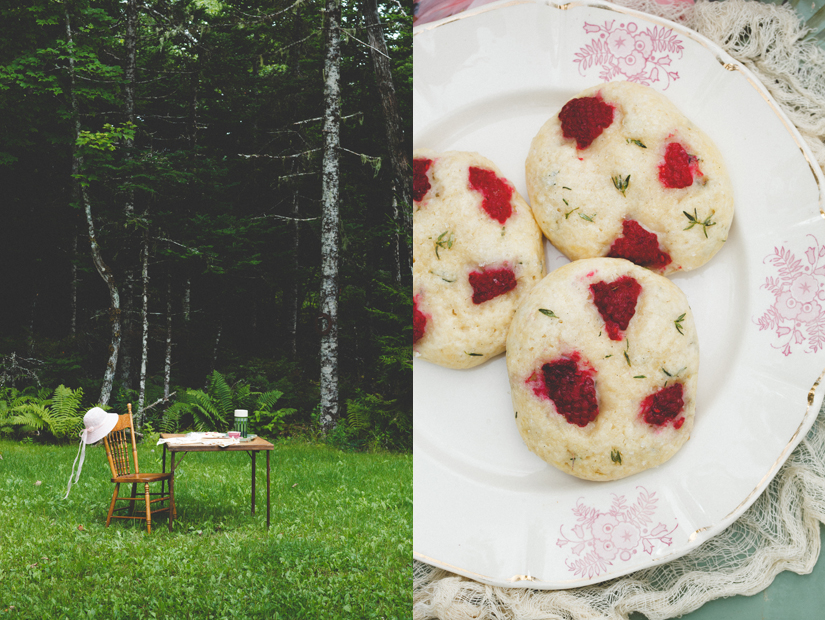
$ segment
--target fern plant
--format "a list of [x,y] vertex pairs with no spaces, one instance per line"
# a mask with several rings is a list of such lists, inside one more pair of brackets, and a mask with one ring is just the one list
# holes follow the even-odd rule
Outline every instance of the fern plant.
[[45,434],[59,440],[73,436],[82,426],[83,413],[80,409],[83,392],[81,387],[76,390],[60,385],[54,391],[50,399],[48,390],[42,389],[34,393],[21,393],[14,389],[7,389],[0,397],[0,433],[6,433],[11,429],[18,434]]
[[254,418],[255,429],[257,433],[267,432],[272,435],[279,435],[285,429],[285,418],[290,415],[294,414],[298,411],[293,408],[285,408],[274,410],[275,405],[283,395],[283,392],[276,390],[271,391],[258,394],[258,396],[253,414]]
[[83,396],[82,388],[73,390],[60,384],[55,390],[50,401],[50,419],[49,430],[56,438],[60,439],[74,436],[82,429],[83,412],[81,410],[81,403]]
[[180,396],[178,401],[168,408],[160,425],[162,432],[175,432],[192,427],[198,431],[212,431],[223,432],[229,429],[234,419],[234,410],[239,409],[253,409],[253,419],[258,429],[273,432],[279,431],[281,421],[291,410],[280,410],[273,413],[272,408],[283,393],[276,391],[262,393],[254,392],[248,384],[241,382],[230,385],[222,374],[214,370],[209,378],[207,391],[192,389],[185,390]]
[[398,407],[395,399],[386,399],[379,394],[371,394],[359,393],[357,398],[347,400],[347,416],[346,421],[349,432],[356,445],[376,449],[393,449],[402,447],[402,443],[396,438],[403,438],[412,430],[407,428],[407,419],[402,408]]

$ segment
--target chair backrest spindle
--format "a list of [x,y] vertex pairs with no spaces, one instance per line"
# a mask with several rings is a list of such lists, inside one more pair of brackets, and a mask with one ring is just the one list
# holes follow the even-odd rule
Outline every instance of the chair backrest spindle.
[[[120,476],[139,472],[137,450],[131,408],[131,404],[127,404],[128,413],[120,415],[117,423],[114,428],[104,439],[106,452],[113,478]],[[127,440],[127,429],[130,434]]]

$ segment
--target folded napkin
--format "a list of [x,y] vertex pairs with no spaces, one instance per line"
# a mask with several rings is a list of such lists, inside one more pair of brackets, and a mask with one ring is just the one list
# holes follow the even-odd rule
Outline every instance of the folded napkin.
[[228,438],[225,433],[207,432],[191,432],[184,436],[165,438],[159,438],[157,445],[167,444],[170,445],[215,445],[220,447],[224,447],[240,443],[240,438]]

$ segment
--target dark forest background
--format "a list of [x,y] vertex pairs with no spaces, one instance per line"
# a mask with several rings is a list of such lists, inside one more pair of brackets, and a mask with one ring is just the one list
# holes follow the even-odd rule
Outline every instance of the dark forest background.
[[[215,395],[215,370],[238,399],[280,391],[278,423],[269,428],[274,433],[314,433],[318,414],[319,342],[326,323],[319,314],[322,117],[324,110],[324,4],[317,1],[246,0],[67,0],[0,0],[0,389],[8,407],[25,392],[45,398],[60,385],[82,392],[81,408],[97,404],[112,344],[111,291],[93,263],[86,207],[92,212],[96,242],[120,295],[121,343],[109,407],[119,412],[141,400],[146,408],[144,422],[154,429],[182,430],[193,418],[168,419],[167,410],[190,391]],[[362,3],[342,3],[339,348],[341,420],[334,434],[341,445],[410,449],[412,430],[409,272],[402,267],[409,242],[400,220],[386,135]],[[397,1],[379,0],[378,10],[405,134],[404,149],[411,153],[412,17]],[[143,341],[144,251],[148,276],[145,393],[140,382]],[[35,428],[5,427],[17,437],[36,435]]]

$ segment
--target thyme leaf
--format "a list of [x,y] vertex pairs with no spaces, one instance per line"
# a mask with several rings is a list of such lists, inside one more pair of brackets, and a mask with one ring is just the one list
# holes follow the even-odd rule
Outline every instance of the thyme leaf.
[[464,352],[469,356],[483,356],[483,354],[476,353],[472,353]]
[[[579,209],[578,207],[573,209],[572,210],[565,213],[565,219],[568,219],[569,215]],[[566,204],[567,204],[566,200],[565,203]]]
[[629,186],[631,175],[627,175],[623,180],[621,174],[611,178],[614,185],[617,190],[621,192],[623,196],[626,196],[626,191]]
[[624,352],[624,356],[629,367],[632,366],[629,356],[629,339],[626,339],[626,348]]
[[455,234],[449,231],[445,231],[441,233],[435,242],[435,249],[436,255],[438,260],[440,260],[439,252],[439,248],[444,249],[451,249],[455,240]]
[[579,216],[583,219],[589,222],[594,222],[594,218],[595,218],[597,214],[593,214],[592,216],[589,216],[585,214],[580,213]]
[[444,281],[448,283],[452,283],[456,281],[456,279],[450,279],[439,273],[437,273],[431,270],[432,271],[428,272],[440,278]]
[[548,309],[541,308],[540,307],[539,312],[551,318],[559,319],[561,322],[561,319],[556,315],[555,315],[553,311]]
[[685,211],[682,213],[688,218],[689,224],[682,230],[688,230],[697,225],[703,226],[704,236],[708,239],[707,228],[716,224],[717,223],[710,220],[715,213],[715,210],[712,210],[709,216],[703,220],[700,220],[695,208],[694,210],[694,215],[691,215]]
[[682,313],[674,322],[674,324],[678,332],[682,335],[684,335],[684,333],[682,323],[685,319],[686,313]]
[[629,144],[634,144],[642,148],[647,148],[645,144],[643,144],[640,140],[636,139],[631,139],[629,138],[625,141]]
[[610,456],[612,461],[620,465],[622,464],[622,457],[621,452],[617,449],[613,448]]

